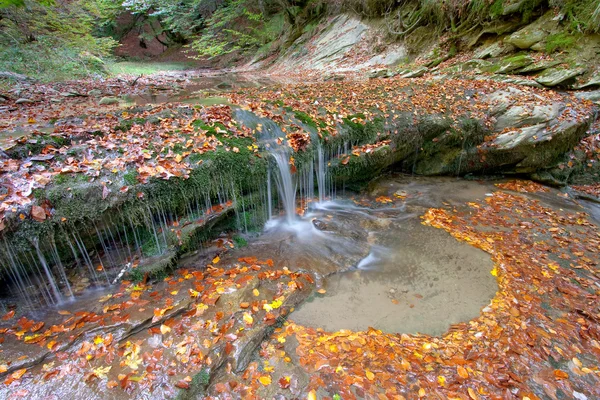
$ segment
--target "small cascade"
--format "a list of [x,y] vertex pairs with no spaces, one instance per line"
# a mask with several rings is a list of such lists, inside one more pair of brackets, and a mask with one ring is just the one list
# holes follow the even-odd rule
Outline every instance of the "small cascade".
[[[309,210],[312,205],[335,198],[335,187],[328,166],[330,162],[349,152],[350,144],[342,142],[331,149],[320,145],[315,133],[313,139],[314,147],[311,153],[295,154],[287,142],[285,132],[273,120],[259,117],[246,111],[237,119],[249,127],[258,130],[261,148],[269,153],[269,165],[256,182],[239,182],[226,171],[212,175],[207,186],[197,187],[182,187],[167,197],[147,198],[133,205],[125,205],[122,209],[112,210],[96,220],[68,222],[57,226],[55,231],[43,237],[25,240],[16,247],[5,239],[0,249],[0,262],[9,291],[34,306],[59,304],[67,298],[72,298],[88,287],[107,286],[116,281],[133,262],[164,255],[169,256],[180,244],[181,227],[200,222],[220,209],[220,205],[228,204],[235,211],[236,227],[240,232],[251,233],[282,213],[282,221],[289,226],[298,225],[294,229],[312,228],[311,222],[298,216],[297,209]],[[185,248],[190,249],[209,238],[201,232],[188,241]]]

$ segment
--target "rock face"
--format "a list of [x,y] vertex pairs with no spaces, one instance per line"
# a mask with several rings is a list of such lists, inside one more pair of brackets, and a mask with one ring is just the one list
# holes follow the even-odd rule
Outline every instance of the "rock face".
[[[306,33],[296,40],[292,46],[278,59],[273,67],[278,70],[295,71],[302,69],[325,71],[329,73],[335,72],[350,71],[358,69],[371,69],[377,67],[394,65],[408,58],[407,48],[399,44],[391,44],[384,47],[378,47],[378,28],[370,25],[364,20],[352,15],[343,14],[328,19],[313,31]],[[263,67],[260,60],[252,65],[259,68]],[[359,59],[354,59],[353,55],[360,55]]]
[[496,73],[503,74],[507,74],[521,69],[533,63],[533,59],[527,55],[518,55],[516,56],[508,57],[504,59],[499,63],[499,67]]
[[574,147],[585,135],[593,116],[589,114],[584,116],[571,109],[567,98],[544,104],[532,104],[541,98],[537,94],[514,88],[507,88],[488,95],[485,100],[495,121],[492,129],[484,134],[490,139],[477,143],[472,132],[465,131],[462,135],[463,142],[450,146],[439,145],[443,140],[435,139],[424,154],[416,161],[416,172],[427,175],[454,173],[458,174],[475,173],[485,170],[512,173],[534,174],[538,171],[551,167],[561,158],[563,154]]

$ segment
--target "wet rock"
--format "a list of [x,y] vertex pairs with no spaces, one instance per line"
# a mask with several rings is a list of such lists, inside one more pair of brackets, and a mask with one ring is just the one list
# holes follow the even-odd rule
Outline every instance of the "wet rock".
[[98,104],[103,105],[112,105],[117,104],[119,103],[119,99],[116,97],[103,97],[99,102]]
[[548,87],[553,87],[566,84],[572,80],[576,77],[585,73],[585,69],[581,68],[573,69],[551,68],[546,70],[536,77],[536,82]]
[[23,104],[34,103],[34,101],[30,99],[24,98],[20,98],[15,101],[16,104]]
[[327,229],[327,225],[325,222],[315,218],[311,221],[313,225],[316,229],[320,230],[324,230]]

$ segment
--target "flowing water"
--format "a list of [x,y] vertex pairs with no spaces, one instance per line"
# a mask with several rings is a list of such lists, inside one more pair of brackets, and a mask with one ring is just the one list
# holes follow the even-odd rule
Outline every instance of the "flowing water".
[[[99,223],[88,226],[68,226],[55,237],[67,244],[68,258],[76,260],[74,265],[65,265],[54,238],[43,243],[32,237],[30,249],[17,251],[4,242],[1,251],[11,285],[12,295],[5,297],[1,303],[5,310],[16,307],[20,314],[52,324],[58,309],[76,314],[90,309],[102,314],[102,299],[117,294],[116,284],[136,259],[169,256],[172,243],[167,234],[176,222],[199,223],[208,219],[215,207],[231,202],[239,234],[248,241],[248,245],[221,253],[220,267],[235,264],[240,256],[272,260],[277,267],[306,272],[313,276],[319,289],[289,316],[294,322],[331,331],[343,329],[362,330],[372,327],[388,332],[442,334],[453,324],[474,319],[490,301],[499,287],[490,272],[493,267],[489,255],[452,237],[444,231],[422,225],[420,218],[429,208],[449,205],[465,210],[465,203],[481,200],[497,189],[492,183],[468,181],[452,178],[424,178],[393,175],[382,177],[361,193],[350,193],[334,185],[327,163],[351,147],[346,143],[331,151],[317,145],[311,160],[296,168],[291,159],[293,153],[279,124],[243,110],[236,110],[236,120],[259,132],[259,144],[271,160],[266,182],[257,182],[254,192],[243,195],[225,175],[215,178],[215,196],[199,192],[187,196],[184,215],[176,215],[177,211],[161,205],[141,211],[134,219],[129,215],[113,215]],[[156,339],[142,328],[152,316],[152,305],[133,312],[128,324],[127,341],[145,343],[150,348],[157,347]],[[579,205],[552,192],[532,195],[551,207],[581,210]],[[24,362],[35,359],[35,349],[21,342],[12,342],[11,354]],[[198,255],[181,261],[181,268],[201,269],[211,248],[207,245]],[[102,398],[100,388],[81,385],[82,398]],[[51,392],[72,395],[72,387],[40,387],[39,395]],[[171,293],[188,293],[184,283],[161,283]],[[248,235],[251,221],[265,228],[258,234]],[[69,383],[81,382],[83,376],[74,374]],[[147,398],[159,398],[164,394],[158,390]],[[114,398],[128,398],[126,392],[118,392]],[[145,99],[132,99],[139,104]],[[154,97],[148,101],[164,101]]]

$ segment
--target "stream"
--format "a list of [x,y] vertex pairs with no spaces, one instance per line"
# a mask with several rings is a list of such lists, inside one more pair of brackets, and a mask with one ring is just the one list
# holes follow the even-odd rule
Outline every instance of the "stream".
[[[470,213],[467,203],[483,202],[499,190],[494,181],[460,179],[453,177],[427,178],[388,172],[358,193],[334,186],[326,165],[342,151],[325,154],[319,148],[306,169],[295,172],[290,165],[291,149],[274,146],[285,134],[277,125],[240,111],[236,117],[246,124],[263,127],[260,141],[274,160],[265,184],[260,189],[266,223],[257,233],[245,226],[247,213],[236,213],[238,231],[226,232],[178,261],[171,276],[161,280],[119,281],[118,270],[132,266],[119,265],[120,255],[128,252],[109,228],[101,232],[95,227],[103,247],[102,257],[114,259],[116,269],[109,271],[90,258],[96,256],[102,264],[101,252],[91,252],[83,262],[98,284],[89,286],[69,281],[56,251],[55,259],[62,269],[53,275],[37,245],[38,263],[50,277],[43,293],[48,301],[23,302],[19,297],[5,296],[1,303],[7,316],[0,323],[0,364],[9,380],[17,373],[18,384],[0,384],[0,398],[157,399],[176,397],[182,388],[199,397],[214,378],[225,371],[240,374],[257,358],[260,345],[270,333],[269,326],[280,326],[286,319],[302,326],[331,332],[344,330],[363,331],[372,328],[388,333],[441,336],[456,324],[469,322],[489,304],[499,290],[490,254],[454,238],[447,232],[422,224],[422,217],[430,208],[449,207],[459,212]],[[217,90],[272,84],[269,80],[252,81],[217,78],[192,84],[175,97],[154,91],[129,97],[128,102],[139,105],[177,100],[199,104],[222,104]],[[580,204],[552,189],[542,193],[520,193],[554,210],[586,211],[598,219],[597,204]],[[158,247],[172,221],[167,209],[157,220],[150,218],[148,231],[153,231]],[[81,239],[73,235],[73,246],[84,247]],[[223,203],[230,198],[228,188],[223,189]],[[214,208],[209,199],[205,209]]]

